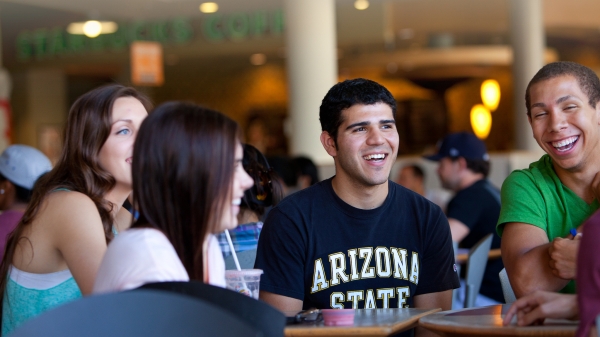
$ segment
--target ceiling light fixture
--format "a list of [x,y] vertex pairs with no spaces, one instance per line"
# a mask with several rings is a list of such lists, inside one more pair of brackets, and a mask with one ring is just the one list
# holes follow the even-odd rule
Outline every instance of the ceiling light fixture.
[[199,10],[203,13],[213,13],[217,12],[219,7],[217,3],[213,2],[204,2],[206,3],[202,3],[199,7]]
[[478,104],[473,106],[470,113],[470,117],[471,125],[476,136],[482,140],[487,138],[490,132],[492,124],[492,118],[491,113],[484,105]]
[[108,34],[116,32],[118,29],[118,25],[114,22],[108,21],[104,21],[90,20],[85,22],[75,22],[68,25],[67,30],[68,33],[76,35],[84,35],[90,38],[94,38],[102,34]]
[[354,3],[354,7],[358,10],[364,10],[368,8],[369,6],[369,1],[367,0],[356,0]]
[[501,94],[500,93],[500,87],[497,81],[492,79],[488,79],[483,82],[480,89],[481,95],[482,100],[485,106],[491,111],[495,111],[499,104]]

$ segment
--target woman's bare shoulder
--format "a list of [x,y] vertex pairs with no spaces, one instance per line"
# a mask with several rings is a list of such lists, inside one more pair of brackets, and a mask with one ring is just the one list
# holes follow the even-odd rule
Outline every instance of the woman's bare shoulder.
[[79,226],[89,224],[97,225],[101,223],[100,215],[96,206],[90,197],[83,193],[72,191],[55,191],[49,193],[42,202],[35,218],[50,223],[53,228],[67,226],[68,228],[70,224],[76,224]]

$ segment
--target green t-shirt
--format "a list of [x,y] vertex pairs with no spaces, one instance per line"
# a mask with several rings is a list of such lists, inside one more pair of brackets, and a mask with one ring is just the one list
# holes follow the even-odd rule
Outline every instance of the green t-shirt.
[[[600,207],[598,200],[594,200],[592,204],[588,204],[567,187],[563,185],[553,169],[551,158],[546,154],[538,161],[530,164],[529,169],[517,170],[513,171],[503,183],[501,191],[501,210],[497,225],[498,235],[502,236],[504,225],[511,222],[527,223],[543,229],[547,234],[549,241],[557,237],[566,237],[569,233],[570,229],[578,227]],[[575,293],[575,285],[573,280],[561,291],[567,293]]]

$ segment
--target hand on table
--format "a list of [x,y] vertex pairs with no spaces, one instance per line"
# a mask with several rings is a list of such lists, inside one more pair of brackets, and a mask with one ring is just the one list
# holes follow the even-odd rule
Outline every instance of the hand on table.
[[549,265],[554,275],[567,280],[575,279],[576,275],[577,255],[581,238],[581,234],[577,234],[573,239],[557,237],[551,243],[549,249],[550,260]]
[[534,324],[542,324],[545,318],[566,319],[576,319],[578,316],[578,308],[576,295],[558,293],[543,291],[537,291],[529,295],[522,297],[512,304],[503,321],[503,325],[509,325],[515,315],[517,318],[517,325],[522,326]]

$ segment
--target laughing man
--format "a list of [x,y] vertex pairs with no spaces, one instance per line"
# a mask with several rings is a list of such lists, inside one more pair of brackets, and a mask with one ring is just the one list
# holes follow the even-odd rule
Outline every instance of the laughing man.
[[336,173],[333,177],[288,197],[272,210],[266,220],[259,240],[256,267],[264,270],[260,287],[260,298],[282,311],[297,311],[308,308],[434,308],[451,309],[451,290],[459,286],[456,274],[449,225],[440,208],[423,197],[387,179],[397,156],[399,138],[395,121],[396,102],[388,90],[372,81],[361,78],[338,83],[329,90],[320,106],[321,141],[327,153],[334,158]]
[[579,246],[579,234],[574,237],[568,232],[579,227],[598,207],[598,187],[600,164],[600,82],[597,76],[591,69],[572,62],[556,62],[544,66],[533,78],[527,87],[526,96],[527,115],[536,141],[546,153],[540,160],[531,164],[529,168],[512,172],[502,186],[502,206],[497,229],[502,238],[502,258],[515,294],[520,297],[538,290],[559,291],[574,293],[575,289],[573,280],[576,274],[576,259]]

